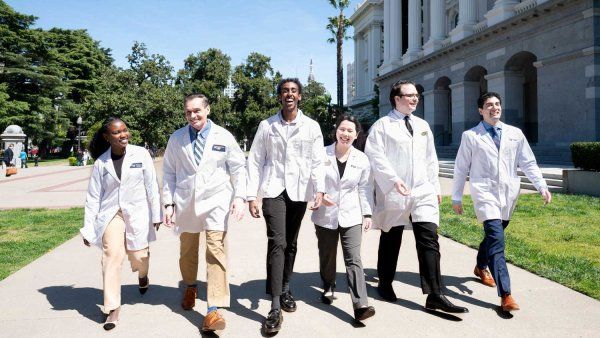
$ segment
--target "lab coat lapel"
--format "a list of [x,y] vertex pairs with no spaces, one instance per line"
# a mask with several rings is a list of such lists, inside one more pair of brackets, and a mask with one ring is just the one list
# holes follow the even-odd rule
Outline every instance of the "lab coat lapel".
[[185,151],[186,157],[191,164],[192,164],[194,168],[197,168],[197,164],[196,164],[194,156],[192,143],[190,139],[190,133],[189,129],[190,127],[188,124],[188,127],[184,133],[182,133],[182,136],[180,141]]
[[110,148],[101,156],[105,156],[105,161],[104,159],[105,164],[105,168],[113,178],[119,182],[121,181],[117,175],[114,166],[111,156],[111,150]]
[[129,172],[130,166],[132,162],[133,151],[131,147],[127,146],[125,155],[124,156],[121,171],[121,182],[126,182],[126,178]]
[[346,162],[345,172],[343,177],[341,178],[341,182],[345,182],[352,175],[349,175],[349,172],[353,171],[355,166],[356,160],[356,152],[355,148],[351,145],[350,152],[350,153]]
[[333,143],[333,144],[327,147],[326,149],[327,159],[333,168],[337,175],[339,181],[340,175],[337,164],[337,160],[335,154],[335,147],[336,143]]
[[[412,138],[412,136],[406,127],[405,123],[403,119],[404,114],[396,113],[393,109],[389,114],[390,117],[392,122],[397,123],[398,127],[401,131],[403,133],[407,136],[411,138]],[[413,128],[413,133],[415,132],[414,125],[414,124],[411,120],[411,125]]]
[[215,144],[215,142],[219,137],[219,133],[213,122],[213,124],[208,134],[205,144],[201,160],[199,166],[201,167],[210,159],[213,145]]
[[282,121],[281,110],[278,114],[277,119],[272,125],[272,130],[273,128],[274,133],[278,133],[280,135],[281,139],[283,142],[287,142],[287,138],[285,136],[283,129]]
[[477,125],[478,129],[477,132],[481,139],[492,148],[495,153],[498,153],[498,149],[495,144],[492,138],[487,131],[484,126],[482,122],[480,122],[478,126]]

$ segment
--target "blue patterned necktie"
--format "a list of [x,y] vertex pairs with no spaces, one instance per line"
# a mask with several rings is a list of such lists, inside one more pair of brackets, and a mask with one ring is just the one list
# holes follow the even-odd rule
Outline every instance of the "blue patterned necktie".
[[197,135],[195,144],[194,149],[194,154],[195,160],[197,165],[199,165],[203,154],[203,150],[205,145],[205,141],[203,137],[201,136],[201,132],[198,132]]
[[495,128],[497,127],[493,127],[489,130],[491,131],[493,141],[496,146],[496,147],[499,151],[500,145],[500,136],[501,130]]

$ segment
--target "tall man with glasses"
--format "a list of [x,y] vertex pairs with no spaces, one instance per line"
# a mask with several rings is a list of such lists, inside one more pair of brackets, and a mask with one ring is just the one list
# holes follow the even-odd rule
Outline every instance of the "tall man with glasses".
[[318,123],[302,113],[298,106],[302,96],[302,86],[298,78],[285,78],[277,85],[277,92],[282,108],[274,115],[260,122],[248,158],[248,184],[247,188],[250,214],[256,218],[260,217],[259,206],[257,198],[262,197],[262,210],[266,221],[268,242],[267,255],[267,280],[266,291],[272,298],[271,309],[263,325],[265,333],[274,333],[280,330],[283,319],[281,310],[293,313],[296,309],[296,304],[289,288],[297,249],[297,239],[301,223],[306,210],[308,201],[314,201],[311,210],[319,209],[324,194],[325,176],[323,160],[325,154],[321,130]]
[[378,254],[377,270],[379,279],[378,292],[383,299],[394,303],[397,298],[392,286],[394,279],[404,229],[413,229],[418,257],[422,292],[427,295],[425,307],[432,310],[440,310],[451,313],[467,313],[468,309],[453,304],[444,296],[440,268],[440,256],[437,229],[439,222],[440,185],[438,179],[438,163],[432,132],[427,122],[412,114],[416,109],[419,102],[419,95],[413,81],[399,81],[392,86],[389,97],[393,110],[386,116],[379,119],[371,128],[366,144],[365,152],[370,159],[373,175],[375,179],[376,200],[373,216],[373,225],[381,230]]
[[181,305],[183,309],[190,310],[194,307],[197,294],[197,276],[200,232],[204,232],[206,240],[207,300],[208,309],[202,325],[202,331],[224,330],[225,322],[217,307],[228,307],[230,303],[229,285],[227,278],[227,260],[225,248],[228,220],[230,215],[239,221],[245,212],[246,182],[245,160],[244,155],[232,134],[209,119],[210,107],[208,98],[202,94],[192,94],[185,97],[184,104],[185,115],[188,124],[174,132],[169,139],[163,160],[163,200],[165,204],[164,223],[167,227],[176,224],[176,230],[180,235],[180,256],[179,263],[183,281],[186,287]]
[[463,214],[462,199],[466,177],[470,176],[470,191],[478,221],[483,223],[485,236],[479,247],[474,274],[479,277],[484,285],[497,288],[502,310],[508,312],[520,309],[511,294],[510,280],[505,258],[505,248],[504,231],[508,225],[520,191],[520,179],[517,173],[518,167],[522,170],[540,193],[546,205],[552,197],[525,136],[520,129],[501,122],[502,107],[500,95],[491,91],[482,95],[478,100],[478,110],[483,119],[478,125],[463,133],[454,168],[454,180],[452,192],[452,202],[454,211],[458,214]]

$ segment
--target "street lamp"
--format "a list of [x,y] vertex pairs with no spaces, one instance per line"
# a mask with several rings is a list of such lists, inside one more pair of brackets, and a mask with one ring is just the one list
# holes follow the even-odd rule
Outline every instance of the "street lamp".
[[79,153],[81,149],[81,126],[83,121],[81,116],[78,116],[76,123],[77,123],[78,127],[78,149],[77,147],[78,153]]

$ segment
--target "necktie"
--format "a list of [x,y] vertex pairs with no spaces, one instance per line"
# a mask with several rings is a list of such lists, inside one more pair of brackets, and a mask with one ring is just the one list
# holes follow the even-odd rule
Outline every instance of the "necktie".
[[203,154],[204,144],[205,146],[205,141],[200,132],[198,132],[194,148],[194,154],[196,163],[198,166],[200,162]]
[[500,145],[500,131],[495,128],[497,127],[493,127],[489,130],[491,131],[493,141],[499,151]]
[[409,120],[409,116],[408,115],[404,117],[406,127],[410,133],[411,135],[412,137],[413,135],[413,129],[411,125]]

